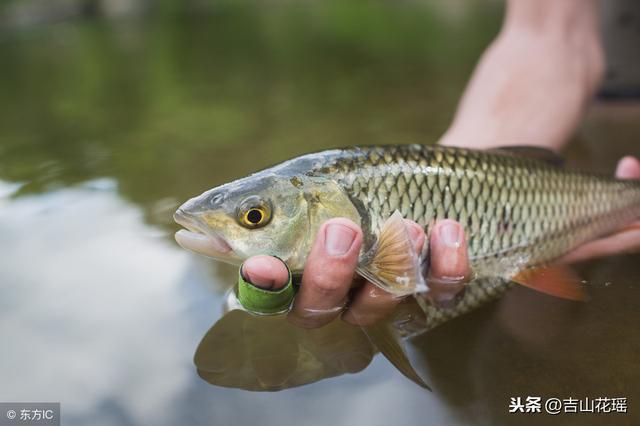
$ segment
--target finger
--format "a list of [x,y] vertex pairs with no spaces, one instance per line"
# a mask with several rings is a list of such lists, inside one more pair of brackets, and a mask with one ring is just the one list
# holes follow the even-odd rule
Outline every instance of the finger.
[[455,221],[446,219],[436,223],[430,238],[430,271],[428,280],[429,290],[429,296],[433,302],[442,307],[447,307],[454,303],[457,294],[463,289],[471,274],[468,255],[468,250],[463,228],[460,224]]
[[289,273],[287,268],[283,262],[279,259],[271,256],[260,255],[249,258],[245,261],[241,268],[241,273],[244,279],[255,286],[265,289],[277,290],[285,286],[289,280]]
[[404,221],[408,228],[411,239],[414,244],[416,252],[420,254],[423,248],[425,240],[426,239],[424,229],[417,223],[409,219],[405,219]]
[[431,277],[452,280],[464,280],[470,273],[467,246],[463,228],[460,224],[452,220],[446,219],[437,222],[434,227],[430,240],[431,259],[430,272]]
[[[350,307],[342,316],[343,320],[353,325],[366,326],[372,325],[390,315],[403,298],[383,290],[370,282],[366,282],[363,287],[354,294]],[[424,244],[425,239],[425,235],[421,226],[414,222],[409,220],[405,220],[408,230],[416,251],[420,253]]]
[[619,161],[616,171],[616,177],[620,179],[640,179],[640,161],[632,156],[626,156]]
[[340,314],[345,304],[355,269],[358,261],[358,257],[362,242],[362,232],[358,226],[350,220],[342,218],[335,218],[326,222],[321,226],[308,258],[303,275],[301,287],[289,316],[291,322],[302,327],[309,328],[319,327],[331,321]]
[[390,315],[403,298],[388,292],[367,281],[364,286],[353,296],[352,304],[349,307],[342,315],[342,319],[349,324],[361,326],[369,326],[374,324]]

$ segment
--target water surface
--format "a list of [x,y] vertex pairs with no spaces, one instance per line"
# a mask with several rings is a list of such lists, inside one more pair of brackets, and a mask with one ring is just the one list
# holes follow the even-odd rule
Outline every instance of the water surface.
[[[304,338],[307,364],[322,367],[327,379],[277,392],[257,392],[212,385],[198,375],[193,360],[197,346],[223,314],[226,290],[234,283],[235,269],[183,251],[173,242],[172,212],[181,201],[208,188],[302,153],[355,144],[433,143],[445,129],[477,56],[498,30],[501,12],[498,5],[471,2],[371,3],[332,1],[295,4],[168,3],[131,17],[73,16],[61,21],[6,25],[0,32],[0,255],[0,401],[62,401],[64,424],[213,424],[398,425],[423,424],[640,424],[639,255],[620,256],[578,266],[594,299],[582,306],[517,289],[500,301],[410,342],[411,358],[434,391],[428,392],[407,379],[375,351],[359,331],[332,324],[338,330],[277,341],[289,352]],[[610,173],[620,155],[639,152],[640,110],[636,104],[597,104],[592,110],[567,154],[569,166]],[[629,415],[508,415],[509,396],[567,397],[628,397]],[[251,346],[225,353],[222,343],[211,367],[242,360],[279,338],[277,324],[261,323],[247,326],[256,336]],[[288,358],[280,357],[272,370],[264,359],[257,368],[262,385],[279,385]]]

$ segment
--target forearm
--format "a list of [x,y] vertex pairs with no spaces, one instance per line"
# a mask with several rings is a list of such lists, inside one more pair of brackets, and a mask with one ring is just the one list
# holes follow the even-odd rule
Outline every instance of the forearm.
[[462,98],[452,124],[441,140],[441,144],[472,147],[480,149],[508,145],[535,145],[560,150],[574,132],[579,122],[586,104],[592,97],[599,84],[604,66],[597,19],[597,3],[593,0],[509,0],[504,25],[499,35],[480,60]]

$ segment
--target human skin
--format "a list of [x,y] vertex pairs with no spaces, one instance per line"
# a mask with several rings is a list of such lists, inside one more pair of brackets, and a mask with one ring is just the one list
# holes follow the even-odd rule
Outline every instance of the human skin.
[[[451,125],[439,142],[444,145],[486,149],[498,146],[519,145],[538,146],[560,151],[574,132],[589,102],[600,83],[605,65],[597,23],[597,6],[595,0],[509,0],[502,31],[482,56],[463,95]],[[288,318],[293,323],[306,328],[320,327],[341,315],[344,321],[357,325],[370,325],[386,317],[401,300],[366,281],[354,280],[358,256],[362,242],[362,232],[356,224],[344,218],[328,220],[319,230],[307,261],[300,289]],[[444,220],[436,224],[430,237],[430,297],[434,303],[444,306],[451,305],[470,274],[466,243],[462,227],[454,221]],[[565,264],[620,253],[640,250],[640,221],[611,235],[586,243],[559,260]],[[287,281],[288,273],[284,264],[275,257],[257,256],[247,260],[242,266],[244,276],[256,286],[275,289],[282,287]],[[640,179],[640,161],[632,157],[625,157],[617,164],[616,177],[623,179]],[[407,220],[416,249],[422,246],[426,237],[418,224]]]

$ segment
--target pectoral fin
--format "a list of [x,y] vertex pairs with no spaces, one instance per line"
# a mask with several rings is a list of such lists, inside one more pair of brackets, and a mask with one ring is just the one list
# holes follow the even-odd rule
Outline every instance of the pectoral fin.
[[407,227],[401,214],[396,210],[383,226],[378,241],[373,259],[367,265],[362,265],[357,268],[358,273],[382,289],[397,295],[402,296],[425,290],[426,286],[420,270],[420,258],[416,252]]
[[589,298],[582,284],[580,279],[573,270],[566,266],[558,265],[552,265],[526,269],[512,278],[513,282],[546,294],[565,299],[577,301],[587,301]]

